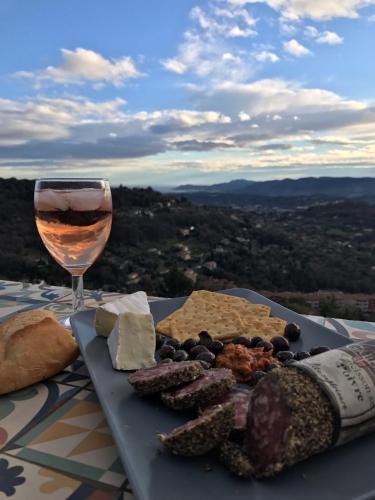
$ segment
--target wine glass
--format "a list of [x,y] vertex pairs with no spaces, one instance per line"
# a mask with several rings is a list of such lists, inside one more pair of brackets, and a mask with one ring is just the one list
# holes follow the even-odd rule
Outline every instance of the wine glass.
[[72,275],[72,313],[83,309],[84,305],[83,290],[83,274],[96,260],[102,251],[109,237],[112,221],[112,204],[110,187],[107,179],[83,178],[41,178],[36,181],[34,195],[35,216],[38,232],[45,246],[55,260]]

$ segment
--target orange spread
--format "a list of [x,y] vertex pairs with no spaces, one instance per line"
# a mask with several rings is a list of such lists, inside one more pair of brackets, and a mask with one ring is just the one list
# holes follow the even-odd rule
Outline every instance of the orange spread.
[[216,367],[224,368],[228,368],[232,370],[235,377],[238,382],[245,382],[249,381],[253,372],[259,370],[264,371],[269,364],[279,364],[277,359],[272,356],[272,351],[266,351],[262,348],[248,348],[242,345],[232,343],[225,346],[224,350],[216,357]]

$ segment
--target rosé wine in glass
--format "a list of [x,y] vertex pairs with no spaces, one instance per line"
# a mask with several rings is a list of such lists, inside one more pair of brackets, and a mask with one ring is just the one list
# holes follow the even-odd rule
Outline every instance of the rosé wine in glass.
[[41,179],[36,182],[34,198],[36,225],[42,240],[48,251],[59,264],[71,273],[73,286],[73,313],[83,307],[83,288],[82,277],[84,273],[96,260],[102,251],[108,239],[110,233],[112,220],[112,205],[110,188],[107,180],[101,179]]

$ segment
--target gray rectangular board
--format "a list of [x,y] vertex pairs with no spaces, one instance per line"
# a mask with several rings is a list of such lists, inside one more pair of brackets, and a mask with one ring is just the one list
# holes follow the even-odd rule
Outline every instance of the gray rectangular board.
[[[233,476],[219,464],[213,455],[193,459],[172,456],[160,443],[156,434],[169,431],[188,420],[189,415],[172,411],[165,407],[155,398],[146,399],[137,396],[127,381],[127,373],[113,370],[105,339],[96,337],[94,327],[94,310],[77,313],[72,320],[72,327],[87,366],[134,493],[139,500],[302,500],[360,500],[375,499],[375,434],[366,436],[346,445],[315,456],[286,470],[274,478],[263,480],[242,480]],[[271,306],[273,315],[301,325],[302,339],[293,345],[293,350],[308,350],[311,346],[322,345],[337,347],[347,344],[350,340],[281,306],[258,294],[246,289],[230,289],[222,292],[248,299],[252,302]],[[185,298],[161,300],[150,304],[155,323],[183,304]]]

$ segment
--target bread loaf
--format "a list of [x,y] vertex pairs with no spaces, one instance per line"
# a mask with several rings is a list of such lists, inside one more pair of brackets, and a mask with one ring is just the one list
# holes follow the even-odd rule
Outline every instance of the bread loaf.
[[79,351],[71,332],[60,325],[53,312],[44,310],[35,310],[16,314],[0,325],[0,395],[26,387],[55,375],[76,359]]

